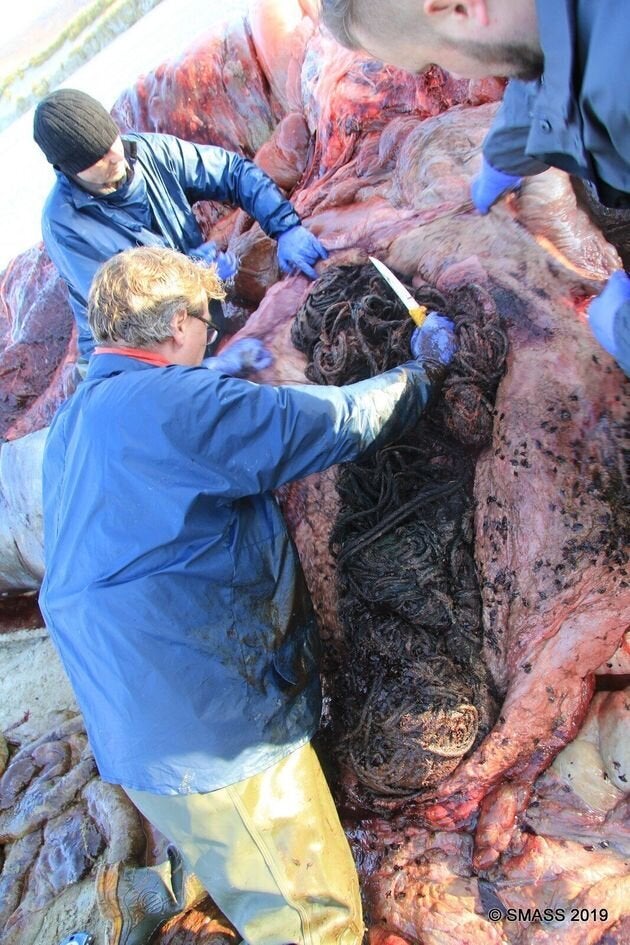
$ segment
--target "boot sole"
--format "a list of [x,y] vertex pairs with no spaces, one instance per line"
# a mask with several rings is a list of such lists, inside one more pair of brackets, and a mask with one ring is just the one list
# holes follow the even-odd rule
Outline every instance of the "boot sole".
[[120,868],[118,864],[103,866],[98,870],[96,880],[96,891],[99,908],[104,919],[112,923],[111,933],[108,937],[107,945],[119,945],[123,926],[123,917],[118,902],[117,892]]

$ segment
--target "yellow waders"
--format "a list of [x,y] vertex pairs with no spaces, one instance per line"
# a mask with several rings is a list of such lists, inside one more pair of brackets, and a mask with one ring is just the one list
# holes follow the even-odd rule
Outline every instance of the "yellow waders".
[[364,931],[357,875],[351,853],[315,751],[309,743],[270,768],[250,778],[211,793],[170,796],[126,789],[130,798],[149,821],[179,848],[187,865],[249,945],[360,945]]

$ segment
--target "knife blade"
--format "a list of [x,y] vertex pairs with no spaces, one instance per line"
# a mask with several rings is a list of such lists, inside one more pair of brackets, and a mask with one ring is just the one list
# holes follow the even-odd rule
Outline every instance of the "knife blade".
[[419,328],[422,325],[428,312],[426,306],[419,305],[401,282],[387,266],[375,257],[369,256],[370,260],[387,283],[407,309],[408,313]]

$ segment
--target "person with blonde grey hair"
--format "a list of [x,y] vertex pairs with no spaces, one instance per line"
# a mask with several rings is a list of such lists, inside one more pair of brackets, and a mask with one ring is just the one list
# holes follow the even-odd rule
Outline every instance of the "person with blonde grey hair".
[[[221,300],[225,294],[216,269],[194,266],[180,253],[147,251],[122,258],[117,256],[110,266],[104,266],[91,292],[89,321],[92,332],[98,345],[113,345],[128,348],[145,348],[165,342],[173,336],[173,319],[178,324],[187,317],[209,320],[208,299]],[[215,329],[209,328],[211,335]]]
[[[56,414],[46,444],[43,475],[46,572],[40,598],[43,613],[77,697],[102,779],[121,785],[142,813],[169,839],[246,942],[257,945],[359,945],[364,933],[355,867],[328,788],[310,742],[319,722],[318,631],[301,568],[273,491],[281,485],[376,449],[417,422],[431,390],[422,361],[412,360],[375,378],[343,387],[260,385],[201,367],[208,335],[213,333],[207,299],[222,297],[222,288],[214,273],[165,248],[136,248],[112,257],[96,274],[89,297],[89,322],[97,344],[84,382]],[[100,903],[114,930],[111,945],[140,945],[178,908],[174,864],[170,893],[150,875],[139,895],[127,868],[113,863],[99,872]]]
[[502,104],[484,141],[481,168],[472,183],[471,196],[476,209],[484,215],[506,193],[519,187],[524,177],[536,175],[553,165],[582,180],[585,206],[620,252],[625,269],[616,270],[588,309],[589,326],[600,345],[613,356],[630,377],[630,109],[630,73],[627,62],[630,33],[627,5],[616,0],[385,0],[319,0],[322,19],[340,43],[412,72],[422,72],[435,63],[457,77],[478,78],[494,75],[510,78]]

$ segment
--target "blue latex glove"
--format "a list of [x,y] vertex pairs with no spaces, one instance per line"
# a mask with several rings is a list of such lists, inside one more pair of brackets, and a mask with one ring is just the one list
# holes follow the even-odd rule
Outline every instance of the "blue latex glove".
[[280,269],[287,273],[294,273],[299,270],[313,280],[318,277],[314,267],[317,262],[328,257],[328,252],[318,239],[305,226],[298,225],[281,234],[278,239],[278,261]]
[[239,258],[233,253],[229,251],[227,252],[218,252],[216,260],[217,273],[223,282],[231,282],[236,275],[239,265]]
[[602,347],[616,359],[625,361],[627,353],[620,350],[621,332],[615,332],[615,323],[620,314],[620,310],[626,303],[630,303],[630,277],[623,270],[617,270],[610,277],[601,294],[590,303],[588,310],[589,324],[594,335]]
[[208,265],[215,264],[219,278],[224,282],[227,282],[234,278],[238,269],[239,260],[233,253],[229,252],[224,253],[217,250],[216,242],[211,241],[207,241],[188,253],[191,258],[196,259]]
[[429,312],[421,326],[415,329],[411,337],[410,344],[412,356],[422,363],[426,360],[437,361],[445,367],[450,363],[458,347],[454,332],[454,323],[447,317],[435,312]]
[[508,174],[496,169],[483,157],[481,170],[473,179],[471,183],[471,194],[472,200],[477,210],[484,215],[488,213],[495,201],[505,193],[515,189],[521,184],[523,178]]
[[214,263],[216,259],[218,251],[216,243],[212,241],[208,241],[189,251],[189,256],[194,259],[209,264]]
[[272,355],[259,339],[253,337],[236,340],[217,355],[207,358],[202,362],[203,366],[211,370],[216,370],[231,376],[235,376],[249,372],[258,372],[272,365],[274,359]]

